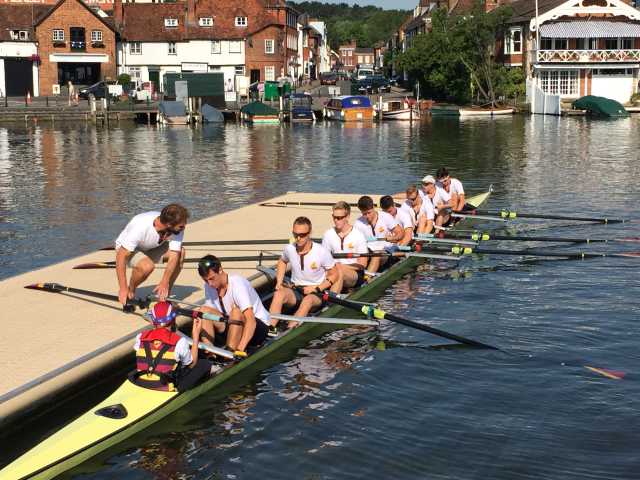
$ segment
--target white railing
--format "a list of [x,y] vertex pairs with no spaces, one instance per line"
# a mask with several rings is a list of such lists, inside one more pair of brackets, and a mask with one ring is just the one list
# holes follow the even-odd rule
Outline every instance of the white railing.
[[537,53],[537,62],[544,62],[611,62],[640,61],[640,50],[632,50],[539,50]]

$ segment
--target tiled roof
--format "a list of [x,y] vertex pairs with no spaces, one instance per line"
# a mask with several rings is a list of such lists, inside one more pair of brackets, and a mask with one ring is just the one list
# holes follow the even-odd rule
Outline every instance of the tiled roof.
[[33,26],[37,21],[37,19],[53,8],[53,5],[32,4],[12,5],[0,4],[0,41],[11,41],[10,30],[27,30],[29,33],[29,40],[34,41]]
[[355,49],[355,53],[358,54],[374,54],[374,50],[373,48],[369,48],[359,47]]
[[[510,20],[511,23],[519,23],[528,21],[535,17],[536,11],[535,7],[536,3],[535,0],[517,0],[510,4],[512,11],[512,17]],[[566,0],[538,0],[538,14],[541,15],[558,6],[566,2]]]
[[405,32],[417,29],[422,27],[426,22],[427,17],[431,15],[428,11],[423,14],[413,18],[407,22],[403,25],[403,29]]
[[38,25],[51,15],[62,5],[66,2],[69,1],[77,2],[97,19],[110,29],[113,30],[114,28],[113,23],[108,22],[106,17],[101,16],[93,9],[88,6],[84,1],[80,0],[59,0],[56,4],[44,11],[35,21],[34,25]]

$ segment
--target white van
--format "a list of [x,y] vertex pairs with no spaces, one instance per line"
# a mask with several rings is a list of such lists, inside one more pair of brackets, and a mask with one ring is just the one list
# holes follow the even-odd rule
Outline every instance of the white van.
[[361,68],[357,70],[356,78],[357,80],[361,80],[366,78],[366,77],[374,75],[374,70],[371,68]]

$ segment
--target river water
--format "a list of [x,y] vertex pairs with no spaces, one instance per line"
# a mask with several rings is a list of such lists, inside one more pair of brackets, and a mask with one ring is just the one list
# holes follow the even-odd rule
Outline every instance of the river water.
[[[295,356],[218,393],[203,396],[165,421],[71,472],[77,478],[163,479],[170,478],[218,479],[271,478],[332,479],[354,478],[445,479],[638,479],[640,466],[638,317],[640,292],[639,259],[607,258],[585,261],[524,261],[521,257],[475,256],[455,266],[426,266],[389,287],[379,302],[386,310],[502,348],[498,351],[435,347],[445,342],[428,334],[386,322],[379,330],[337,332],[312,342]],[[110,242],[131,215],[175,200],[186,204],[197,219],[290,191],[393,193],[445,164],[470,192],[495,187],[489,207],[516,207],[521,211],[634,218],[640,198],[640,117],[612,121],[518,116],[494,121],[433,118],[418,126],[391,122],[369,127],[320,123],[312,126],[246,128],[241,126],[160,129],[143,126],[106,129],[73,126],[0,128],[0,279],[94,250]],[[639,224],[601,225],[539,221],[515,223],[501,232],[576,237],[639,237]],[[640,250],[640,243],[614,245],[542,245],[546,248],[610,252]],[[586,365],[626,372],[622,380],[611,379],[585,369]],[[522,248],[539,245],[509,242],[491,248]]]

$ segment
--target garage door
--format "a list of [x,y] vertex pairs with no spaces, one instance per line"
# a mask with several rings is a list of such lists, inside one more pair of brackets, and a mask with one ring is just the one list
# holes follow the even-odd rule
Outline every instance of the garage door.
[[7,96],[25,96],[28,91],[33,95],[33,82],[32,61],[29,59],[15,58],[4,58],[5,74],[5,80]]
[[609,70],[601,69],[593,71],[591,93],[592,95],[605,97],[624,103],[628,102],[633,92],[633,76],[631,69],[621,69]]

